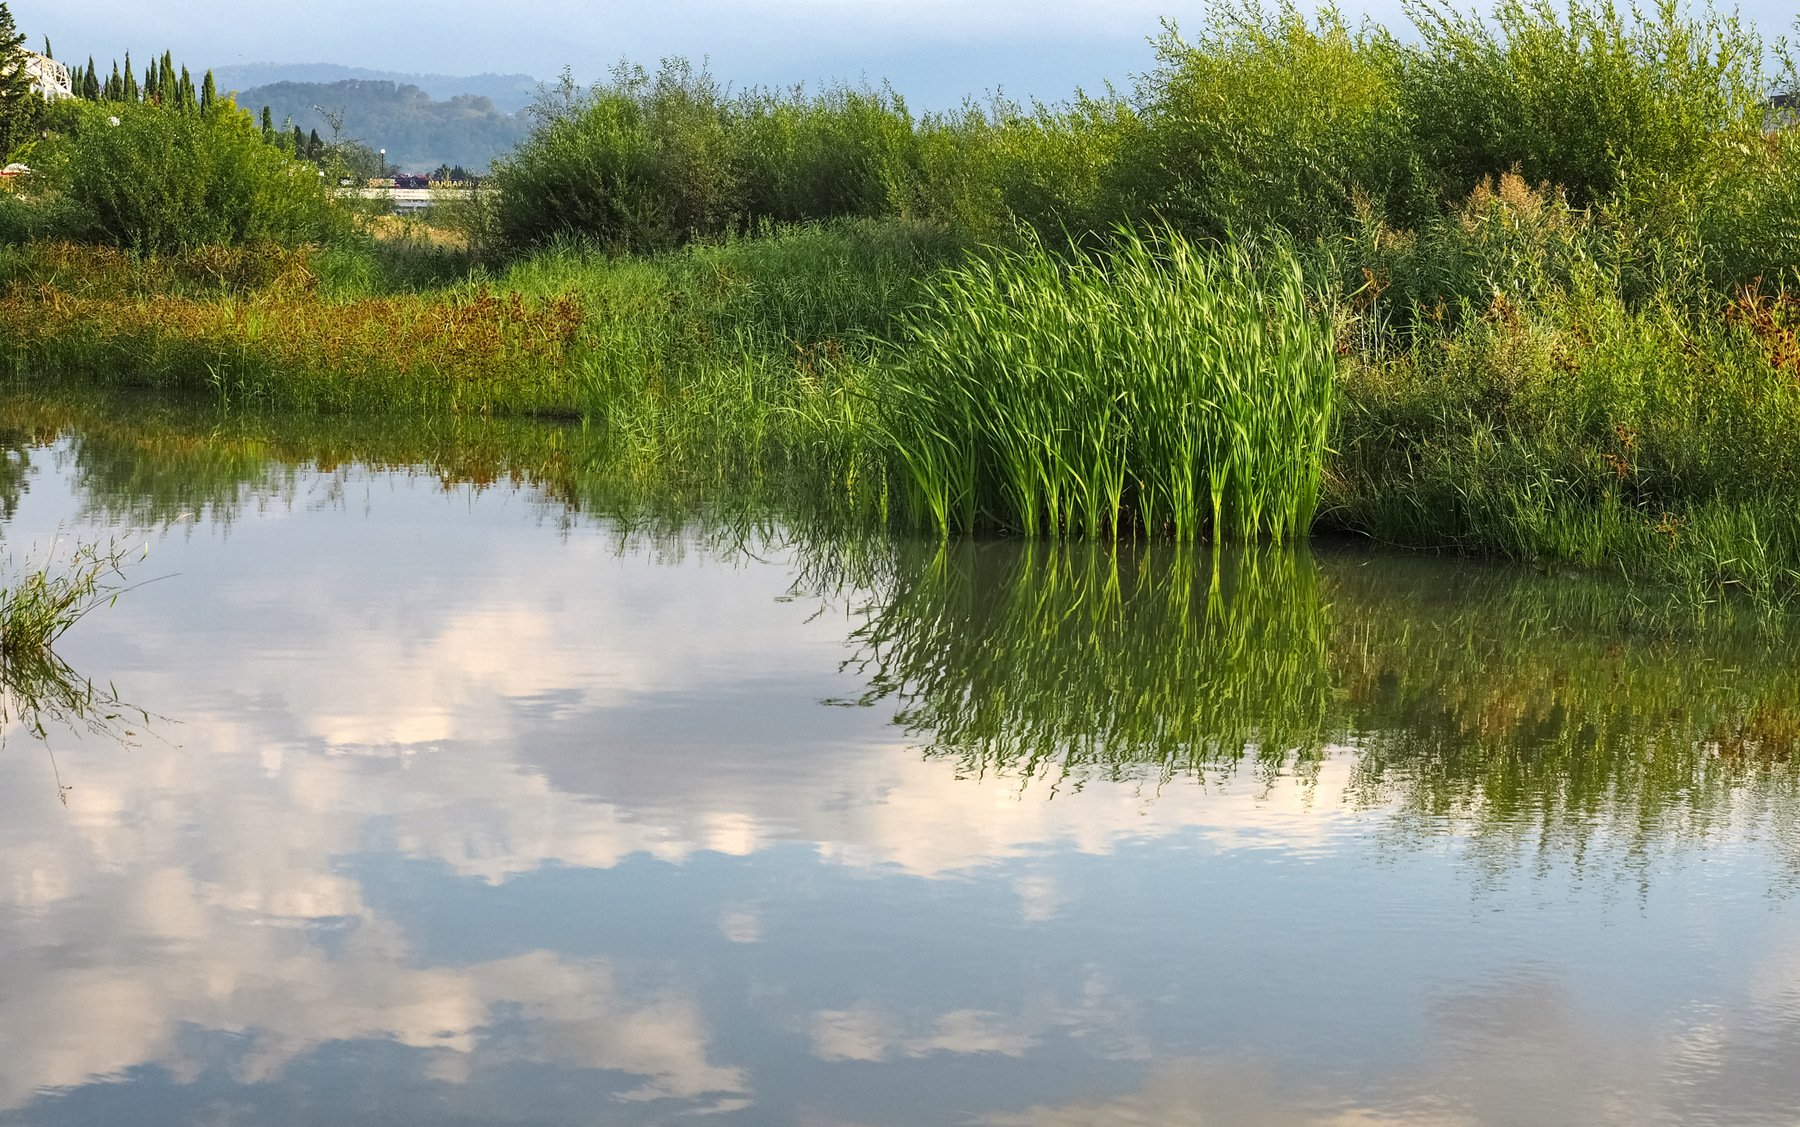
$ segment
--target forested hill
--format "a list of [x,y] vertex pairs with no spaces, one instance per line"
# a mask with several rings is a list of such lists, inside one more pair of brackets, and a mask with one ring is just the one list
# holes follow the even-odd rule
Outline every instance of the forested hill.
[[437,101],[417,86],[382,80],[351,79],[327,83],[283,81],[239,91],[237,104],[254,113],[268,105],[278,128],[289,120],[305,131],[317,130],[322,138],[332,140],[332,129],[324,111],[342,114],[343,140],[359,140],[373,149],[386,149],[389,162],[409,171],[427,172],[441,165],[461,165],[473,171],[483,171],[494,158],[511,150],[528,132],[527,116],[500,111],[489,97],[464,94]]
[[348,80],[389,81],[395,84],[416,86],[435,99],[446,100],[459,95],[487,96],[502,113],[517,113],[533,101],[541,85],[538,79],[526,74],[484,74],[472,76],[459,76],[379,70],[328,63],[250,63],[211,67],[221,90],[242,90],[281,83],[330,84]]

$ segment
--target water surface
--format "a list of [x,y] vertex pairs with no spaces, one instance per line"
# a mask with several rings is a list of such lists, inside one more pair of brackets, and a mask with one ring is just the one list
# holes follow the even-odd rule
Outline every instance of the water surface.
[[1800,1117],[1800,772],[1790,757],[1800,726],[1793,639],[1755,623],[1672,624],[1609,586],[1477,565],[1322,549],[1311,554],[888,543],[694,502],[625,505],[597,488],[581,432],[496,424],[396,437],[356,423],[224,421],[197,413],[7,401],[0,420],[10,451],[0,485],[5,550],[20,558],[72,534],[149,544],[132,578],[158,578],[80,623],[61,646],[70,665],[159,717],[124,743],[51,729],[48,748],[13,724],[0,766],[0,1123],[623,1123],[864,1124],[1781,1122]]

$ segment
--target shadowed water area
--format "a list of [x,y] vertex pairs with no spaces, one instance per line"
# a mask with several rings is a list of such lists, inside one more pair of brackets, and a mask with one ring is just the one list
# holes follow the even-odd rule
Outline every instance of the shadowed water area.
[[1791,1123],[1800,1096],[1800,672],[1792,630],[1715,610],[1703,623],[1602,581],[1326,547],[1294,551],[912,543],[852,532],[742,480],[679,487],[607,461],[587,431],[516,423],[242,419],[141,401],[47,398],[0,394],[4,548],[17,561],[62,535],[149,544],[136,589],[80,622],[58,647],[68,667],[152,716],[123,741],[77,721],[34,736],[12,707],[0,775],[0,1124],[526,1124],[936,1124]]

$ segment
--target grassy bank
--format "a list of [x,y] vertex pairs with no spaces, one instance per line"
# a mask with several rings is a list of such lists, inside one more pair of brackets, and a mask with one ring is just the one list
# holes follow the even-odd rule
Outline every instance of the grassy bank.
[[[1157,66],[1130,90],[1029,109],[1002,102],[917,117],[893,94],[854,89],[730,92],[695,66],[619,71],[594,90],[562,89],[540,107],[539,129],[495,175],[496,192],[459,209],[453,238],[363,217],[321,244],[315,202],[295,188],[283,223],[250,224],[233,246],[139,207],[107,244],[92,190],[58,186],[92,149],[122,160],[161,137],[150,106],[101,146],[86,118],[34,197],[0,200],[0,323],[14,377],[193,392],[228,407],[566,416],[593,429],[630,462],[720,483],[762,474],[809,481],[895,527],[1096,539],[1344,534],[1400,545],[1610,571],[1677,588],[1699,604],[1736,590],[1779,604],[1800,589],[1800,132],[1768,96],[1792,84],[1792,68],[1738,20],[1708,10],[1631,13],[1580,4],[1559,10],[1502,2],[1486,19],[1419,10],[1406,37],[1292,10],[1219,6],[1195,35],[1162,35]],[[241,120],[224,115],[225,150],[253,165]],[[181,124],[183,144],[208,144],[199,118]]]

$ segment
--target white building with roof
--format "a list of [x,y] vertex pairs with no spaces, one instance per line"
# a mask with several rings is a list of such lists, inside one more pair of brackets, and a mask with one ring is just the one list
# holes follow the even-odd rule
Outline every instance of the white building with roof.
[[25,73],[31,78],[31,89],[51,102],[74,97],[71,71],[66,65],[49,57],[26,50],[23,54]]

